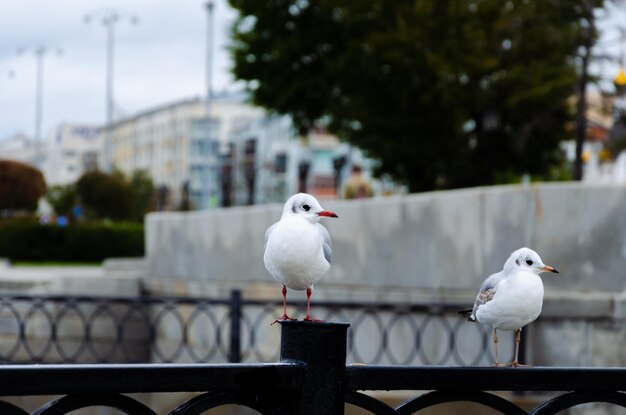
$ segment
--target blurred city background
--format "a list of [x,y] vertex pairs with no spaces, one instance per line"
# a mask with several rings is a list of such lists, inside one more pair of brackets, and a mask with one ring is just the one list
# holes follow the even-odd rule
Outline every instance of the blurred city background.
[[[492,360],[488,329],[465,322],[453,312],[471,304],[483,278],[500,270],[510,252],[527,244],[562,272],[560,277],[545,276],[546,296],[543,316],[525,332],[524,358],[537,365],[624,366],[626,356],[626,2],[602,0],[532,2],[524,0],[437,1],[279,0],[150,1],[2,0],[0,14],[0,361],[23,363],[276,361],[279,331],[269,325],[279,314],[281,292],[262,266],[263,234],[279,218],[284,201],[299,190],[312,194],[341,217],[328,226],[334,245],[334,267],[316,289],[312,306],[321,318],[351,322],[348,361],[360,363],[486,365]],[[293,291],[289,298],[296,314],[301,314],[304,294]],[[510,339],[503,339],[503,351],[511,347]]]
[[[550,5],[486,2],[448,6],[375,3],[369,6],[321,4],[309,8],[309,2],[280,2],[263,5],[221,1],[181,5],[174,2],[90,2],[89,7],[68,0],[54,5],[15,1],[3,2],[0,60],[0,157],[33,165],[43,173],[47,189],[37,211],[62,221],[89,217],[138,220],[150,210],[183,210],[279,202],[301,189],[323,198],[338,198],[354,164],[359,164],[379,195],[530,181],[581,180],[592,182],[623,182],[626,176],[624,126],[624,24],[626,13],[623,2],[556,2]],[[74,198],[75,210],[68,207],[71,192],[80,190],[79,179],[106,180],[85,174],[96,171],[122,178],[139,185],[135,211],[122,205],[117,212],[97,212],[83,193]]]

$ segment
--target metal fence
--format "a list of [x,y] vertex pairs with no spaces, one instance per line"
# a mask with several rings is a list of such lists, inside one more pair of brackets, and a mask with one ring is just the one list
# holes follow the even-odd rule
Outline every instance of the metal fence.
[[[159,297],[120,298],[65,296],[0,296],[0,362],[7,363],[202,363],[272,362],[279,360],[279,325],[270,325],[281,312],[282,304],[242,298],[240,291],[233,291],[229,298],[218,299]],[[479,365],[493,362],[492,347],[489,329],[479,324],[471,324],[455,312],[466,305],[426,305],[335,302],[314,302],[314,317],[329,321],[349,322],[347,362],[352,363],[418,365]],[[500,347],[503,361],[512,349],[512,338],[502,336]],[[304,315],[304,303],[294,303],[292,314]]]
[[[289,321],[280,323],[281,339],[281,360],[275,363],[184,365],[169,364],[129,365],[20,365],[0,366],[0,397],[63,395],[46,402],[31,413],[38,415],[66,414],[79,409],[94,406],[115,408],[127,414],[142,415],[155,415],[151,401],[143,401],[132,393],[168,394],[174,392],[202,392],[181,403],[175,400],[165,413],[172,415],[191,415],[234,404],[250,408],[263,415],[340,415],[346,413],[346,408],[355,407],[376,415],[409,415],[437,405],[464,401],[494,409],[500,413],[512,415],[552,415],[572,407],[591,402],[602,402],[626,409],[626,378],[626,368],[518,368],[427,366],[376,366],[346,365],[347,335],[348,324],[295,322]],[[512,399],[497,395],[492,391],[538,391],[551,393],[536,396],[538,404],[528,412]],[[2,397],[0,401],[0,413],[10,415],[24,415],[30,412]],[[410,395],[400,404],[390,404],[376,391],[404,391]]]

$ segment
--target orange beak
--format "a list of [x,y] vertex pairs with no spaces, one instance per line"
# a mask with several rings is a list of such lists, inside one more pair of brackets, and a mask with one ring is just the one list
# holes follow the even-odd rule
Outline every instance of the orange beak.
[[544,267],[540,269],[547,272],[550,272],[559,274],[559,271],[551,266],[547,266],[547,265]]

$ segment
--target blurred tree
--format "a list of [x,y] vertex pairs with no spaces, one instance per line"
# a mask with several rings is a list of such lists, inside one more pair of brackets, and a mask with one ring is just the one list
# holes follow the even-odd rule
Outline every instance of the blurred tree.
[[130,181],[135,193],[135,199],[132,216],[133,220],[138,221],[143,221],[145,214],[156,209],[156,190],[153,182],[148,172],[144,170],[133,172]]
[[96,219],[127,220],[132,218],[136,195],[132,185],[125,179],[121,173],[106,174],[98,171],[84,173],[76,183],[76,190],[84,210],[87,219]]
[[30,165],[16,161],[10,160],[0,160],[0,213],[5,212],[26,211],[33,212],[37,209],[39,199],[46,194],[46,184],[42,173],[36,168]]
[[[547,2],[483,0],[415,0],[411,1],[359,0],[228,0],[241,13],[233,26],[232,52],[236,79],[247,81],[254,103],[291,116],[302,133],[321,121],[333,132],[380,161],[378,171],[407,184],[412,191],[460,187],[495,183],[499,177],[528,173],[534,176],[545,174],[555,165],[563,162],[557,143],[569,137],[564,125],[573,118],[566,99],[574,93],[577,78],[576,57],[579,50],[590,39],[586,24],[587,11],[578,0],[556,0]],[[592,7],[602,6],[602,0],[585,0]]]
[[46,197],[46,199],[53,209],[56,215],[61,215],[69,217],[72,215],[72,211],[77,201],[77,194],[75,186],[73,185],[56,185],[49,188]]

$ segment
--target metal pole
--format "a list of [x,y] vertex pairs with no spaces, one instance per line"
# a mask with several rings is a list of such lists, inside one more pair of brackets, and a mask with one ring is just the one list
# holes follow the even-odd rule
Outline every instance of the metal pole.
[[[208,0],[205,5],[207,13],[206,51],[206,61],[205,86],[206,90],[204,127],[206,144],[212,148],[212,131],[211,112],[212,90],[213,43],[213,30],[214,0]],[[207,182],[204,188],[203,192],[206,198],[205,207],[211,207],[213,196],[216,195],[218,200],[224,198],[220,194],[221,173],[219,164],[220,162],[218,157],[217,173],[213,183],[210,174],[206,175],[203,180]],[[211,155],[212,159],[215,160],[215,155]],[[205,161],[209,163],[210,158]],[[219,200],[217,203],[220,204]]]
[[230,321],[231,325],[230,330],[230,342],[229,363],[241,363],[241,328],[242,306],[242,298],[240,290],[231,290],[230,309]]
[[212,0],[210,0],[206,3],[207,15],[207,23],[206,66],[206,86],[205,115],[208,121],[211,115],[212,83],[213,50],[213,18],[214,4]]
[[103,156],[103,169],[107,172],[112,171],[112,127],[114,115],[114,63],[115,41],[115,25],[125,18],[129,18],[131,24],[137,24],[138,18],[132,14],[128,15],[120,12],[114,9],[104,10],[105,11],[85,15],[84,22],[89,23],[96,18],[100,19],[106,31],[107,41],[106,50],[105,107],[105,118]]
[[280,321],[281,327],[281,354],[280,361],[288,363],[303,363],[305,367],[300,389],[293,394],[293,399],[287,404],[289,408],[288,413],[295,415],[344,415],[344,397],[346,386],[346,369],[345,365],[348,323],[336,323],[293,321]]
[[36,97],[35,120],[35,148],[34,165],[41,169],[41,157],[42,135],[41,131],[42,129],[42,121],[43,109],[42,105],[43,101],[43,59],[46,51],[44,47],[40,46],[35,50],[35,54],[37,62],[36,75]]
[[[28,50],[33,51],[36,61],[35,108],[34,129],[33,133],[34,147],[33,163],[36,167],[41,168],[43,157],[42,147],[43,143],[42,129],[43,111],[43,91],[44,77],[43,73],[44,69],[44,59],[46,54],[52,50],[43,45],[40,45],[32,49],[28,48],[19,48],[16,54],[21,55]],[[59,56],[62,52],[60,48],[55,50]],[[13,75],[11,71],[9,75]]]
[[106,172],[110,172],[112,168],[112,139],[111,135],[113,112],[113,86],[114,64],[114,24],[117,17],[113,14],[106,17],[104,21],[107,31],[107,61],[106,66],[107,70],[106,79],[106,118],[105,153],[104,168]]

